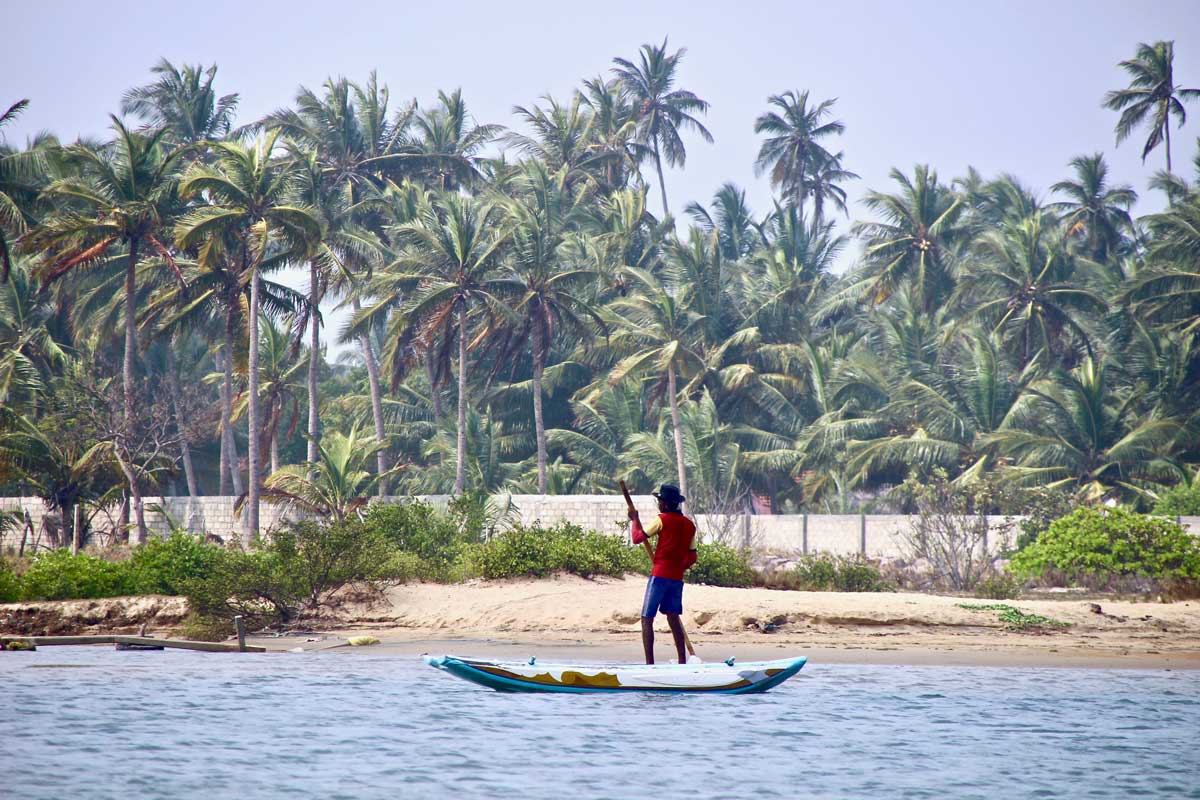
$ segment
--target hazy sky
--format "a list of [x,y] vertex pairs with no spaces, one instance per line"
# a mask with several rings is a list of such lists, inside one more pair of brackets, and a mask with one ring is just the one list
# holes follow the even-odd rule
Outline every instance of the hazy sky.
[[[716,139],[712,146],[690,136],[686,169],[667,173],[669,199],[677,215],[688,200],[707,200],[725,180],[744,186],[756,213],[770,208],[770,185],[752,171],[758,144],[752,125],[770,94],[807,89],[818,99],[837,97],[836,114],[848,127],[841,141],[845,166],[863,177],[849,186],[852,220],[865,212],[853,202],[869,188],[890,190],[888,170],[929,162],[947,181],[972,165],[988,176],[1007,171],[1041,192],[1067,174],[1067,161],[1079,154],[1104,151],[1116,178],[1147,194],[1137,211],[1156,211],[1162,200],[1145,192],[1146,179],[1164,164],[1161,148],[1141,165],[1142,135],[1114,147],[1114,113],[1100,107],[1103,93],[1126,84],[1117,62],[1133,56],[1138,41],[1176,40],[1176,83],[1200,88],[1200,4],[1195,0],[1100,2],[945,2],[604,2],[573,9],[570,3],[528,2],[383,3],[331,2],[250,3],[215,0],[194,4],[110,2],[89,4],[43,0],[39,4],[0,0],[8,47],[0,51],[0,107],[27,96],[32,102],[24,116],[6,130],[10,144],[46,128],[68,141],[78,135],[102,136],[125,88],[149,82],[149,68],[162,56],[179,63],[219,63],[218,91],[240,93],[243,122],[290,103],[299,84],[315,88],[331,74],[360,80],[375,68],[397,103],[413,98],[429,103],[439,90],[460,87],[477,121],[515,124],[511,106],[533,104],[545,93],[565,100],[582,79],[606,73],[614,56],[634,57],[640,44],[669,36],[672,47],[687,47],[680,83],[712,104],[705,123]],[[1189,177],[1200,131],[1200,104],[1190,106],[1188,126],[1172,133],[1174,165]]]

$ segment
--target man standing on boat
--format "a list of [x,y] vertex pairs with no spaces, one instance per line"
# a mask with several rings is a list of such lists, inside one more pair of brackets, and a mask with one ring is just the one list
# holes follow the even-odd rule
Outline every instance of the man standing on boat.
[[[631,507],[628,513],[634,544],[644,543],[652,558],[653,566],[646,590],[641,615],[642,638],[647,664],[654,664],[654,619],[660,610],[666,615],[678,654],[678,664],[687,663],[686,638],[681,620],[683,583],[684,572],[697,561],[694,523],[682,514],[681,507],[685,499],[677,486],[665,484],[654,495],[658,502],[659,515],[646,526],[642,526],[637,510]],[[657,541],[652,550],[648,540],[657,536]]]

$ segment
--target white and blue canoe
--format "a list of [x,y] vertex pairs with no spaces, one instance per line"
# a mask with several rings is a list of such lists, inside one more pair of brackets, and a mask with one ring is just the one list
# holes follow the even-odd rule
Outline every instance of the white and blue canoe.
[[740,663],[731,658],[725,662],[651,665],[544,663],[532,658],[527,661],[491,661],[446,655],[438,657],[426,656],[424,661],[433,667],[477,684],[503,692],[600,693],[637,692],[743,694],[765,692],[798,673],[806,662],[806,657]]

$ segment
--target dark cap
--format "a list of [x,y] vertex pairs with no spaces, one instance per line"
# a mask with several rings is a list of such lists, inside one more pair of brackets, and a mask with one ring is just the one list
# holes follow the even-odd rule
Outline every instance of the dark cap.
[[663,484],[658,491],[652,493],[653,496],[669,505],[677,506],[683,503],[686,499],[681,493],[679,488],[673,485],[667,484]]

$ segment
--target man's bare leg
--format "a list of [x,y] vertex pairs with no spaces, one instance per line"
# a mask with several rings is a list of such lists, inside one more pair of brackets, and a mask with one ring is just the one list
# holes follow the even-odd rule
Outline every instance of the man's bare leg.
[[641,617],[642,635],[642,640],[644,649],[646,664],[654,664],[654,632],[653,628],[654,622],[654,618],[650,617]]
[[679,664],[687,664],[687,658],[683,625],[678,614],[667,613],[666,615],[669,626],[672,633],[677,651]]

